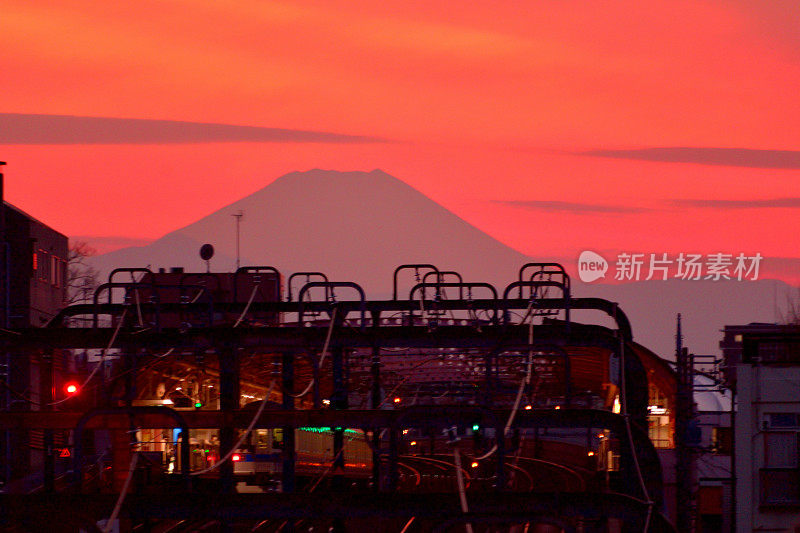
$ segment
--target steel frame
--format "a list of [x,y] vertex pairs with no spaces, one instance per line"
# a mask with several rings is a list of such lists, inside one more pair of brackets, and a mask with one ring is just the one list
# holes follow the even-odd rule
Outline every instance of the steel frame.
[[[309,497],[291,493],[295,490],[293,427],[361,427],[376,434],[381,428],[389,431],[389,451],[381,452],[382,441],[375,436],[374,477],[388,480],[375,486],[390,493],[391,505],[400,516],[429,516],[452,523],[520,514],[506,503],[521,497],[503,493],[504,420],[508,413],[487,405],[439,408],[429,406],[388,411],[378,408],[382,347],[434,348],[443,347],[485,349],[488,375],[492,357],[508,351],[555,350],[562,352],[569,377],[569,357],[564,347],[597,347],[620,359],[630,426],[622,415],[588,409],[536,409],[519,412],[513,427],[579,427],[607,429],[620,436],[631,430],[633,449],[621,438],[623,454],[621,473],[634,498],[617,495],[570,495],[572,508],[586,515],[633,516],[641,520],[644,494],[636,488],[634,462],[638,459],[650,498],[659,508],[662,502],[660,463],[646,432],[647,384],[645,369],[626,344],[633,340],[629,321],[617,304],[596,298],[571,298],[568,278],[559,264],[528,264],[519,269],[520,280],[509,285],[500,296],[493,286],[482,283],[444,282],[444,275],[456,274],[425,264],[403,265],[394,272],[393,300],[368,301],[362,288],[350,282],[313,281],[303,285],[296,301],[213,303],[209,291],[205,302],[136,302],[137,310],[149,319],[144,328],[125,324],[118,328],[100,325],[99,316],[120,317],[133,303],[112,303],[112,289],[135,290],[147,284],[110,282],[98,288],[93,304],[77,304],[62,311],[46,328],[0,333],[0,347],[4,352],[20,354],[64,348],[105,348],[116,334],[124,358],[136,358],[142,349],[216,352],[220,368],[221,410],[179,412],[166,408],[150,409],[132,408],[96,410],[88,413],[66,412],[0,412],[0,429],[74,429],[76,437],[75,469],[78,476],[81,454],[77,443],[84,428],[129,429],[134,416],[137,427],[164,427],[166,415],[182,428],[219,428],[222,453],[232,448],[237,428],[247,427],[254,413],[239,406],[239,362],[241,349],[258,349],[281,353],[281,380],[284,391],[294,388],[294,362],[300,351],[321,350],[328,330],[304,319],[307,312],[335,314],[336,333],[328,345],[332,355],[334,392],[331,410],[297,410],[291,395],[284,395],[283,410],[265,410],[254,426],[261,428],[282,427],[287,438],[283,473],[284,494],[251,499],[235,492],[231,463],[221,468],[223,502],[205,507],[215,513],[244,518],[290,518],[299,516],[297,504],[303,507],[302,516],[322,517],[387,516],[389,508],[373,495],[361,502],[355,493],[321,506],[312,504]],[[443,428],[455,423],[477,420],[496,431],[497,496],[490,496],[468,516],[435,498],[416,503],[412,496],[393,493],[397,482],[397,435],[403,427]],[[346,350],[372,349],[371,407],[366,410],[347,409]],[[134,517],[185,516],[183,500],[196,494],[191,491],[164,501],[133,494],[128,499],[125,512]],[[234,328],[215,322],[215,313],[241,313],[245,311],[296,314],[297,324]],[[533,344],[529,343],[529,326],[512,321],[510,310],[564,311],[566,320],[533,325]],[[483,311],[491,318],[467,326],[456,320],[425,320],[424,312],[414,318],[421,305],[428,311]],[[569,311],[587,309],[600,311],[615,319],[617,330],[570,322]],[[171,313],[207,315],[208,323],[200,327],[163,328],[159,317]],[[548,497],[526,497],[527,517],[558,509],[560,516],[575,516],[555,494],[555,506],[543,504]],[[429,269],[423,280],[411,289],[408,300],[397,300],[399,271]],[[13,502],[25,500],[32,510],[39,504],[37,498],[0,494],[7,520],[20,511]],[[65,328],[68,318],[81,315],[93,317],[93,328]],[[463,299],[464,292],[479,287],[489,289],[492,299]],[[386,313],[401,313],[411,318],[402,325],[388,324],[381,319]],[[354,289],[360,299],[334,301],[336,288]],[[57,503],[84,505],[87,500],[79,495],[55,495]],[[306,301],[304,296],[317,286],[325,289],[326,301]],[[655,511],[652,531],[671,531],[669,524]],[[561,298],[542,298],[539,293],[550,286],[561,290]],[[453,300],[440,297],[447,288],[458,288],[460,299]],[[279,272],[271,267],[245,267],[240,272]],[[334,436],[334,452],[343,448],[340,430]],[[382,472],[380,453],[388,453],[388,472]],[[101,303],[98,296],[104,290],[109,292],[109,303]],[[527,268],[539,268],[526,280],[522,278]],[[184,467],[188,466],[188,446],[183,446]],[[435,289],[433,299],[427,299],[427,288]],[[436,275],[436,282],[423,281],[430,275]],[[249,500],[271,504],[246,505]],[[193,289],[206,290],[202,285],[192,284]],[[357,312],[355,324],[347,317]],[[117,269],[116,273],[140,269]],[[521,297],[527,287],[529,298]],[[510,297],[516,289],[520,298]]]

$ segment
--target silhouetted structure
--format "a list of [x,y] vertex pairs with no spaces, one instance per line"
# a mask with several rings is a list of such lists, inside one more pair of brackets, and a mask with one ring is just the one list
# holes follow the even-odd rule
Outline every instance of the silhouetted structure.
[[[0,320],[2,329],[13,330],[42,326],[57,314],[64,305],[66,298],[68,243],[67,237],[10,204],[2,202],[0,233],[2,256],[0,260]],[[2,350],[2,366],[0,370],[0,410],[7,411],[39,410],[45,398],[52,398],[52,389],[62,383],[68,362],[63,351],[49,353],[33,352],[22,354]],[[3,487],[7,488],[15,483],[27,486],[26,477],[33,472],[42,473],[45,459],[45,449],[50,439],[42,430],[29,431],[15,430],[4,432],[0,446],[3,467],[0,472]],[[0,200],[2,197],[2,174],[0,174]]]
[[736,408],[734,424],[735,490],[736,532],[773,531],[797,531],[800,525],[800,414],[800,327],[771,324],[750,324],[739,326],[726,326],[721,346],[726,362],[728,379],[736,394]]
[[[634,342],[627,315],[613,301],[571,297],[569,278],[559,264],[533,263],[522,266],[517,279],[500,291],[486,282],[448,281],[435,265],[403,265],[395,271],[392,300],[369,300],[358,283],[329,281],[319,272],[292,274],[286,282],[307,278],[296,294],[283,296],[280,273],[272,267],[243,267],[233,274],[154,272],[142,268],[118,269],[96,293],[92,304],[69,306],[46,329],[22,328],[5,342],[15,350],[78,348],[103,350],[96,362],[103,371],[89,386],[102,391],[100,404],[63,413],[3,413],[0,424],[72,430],[72,492],[41,497],[13,493],[0,498],[7,511],[0,519],[29,527],[43,515],[81,508],[75,528],[108,517],[125,485],[132,491],[120,508],[123,527],[146,526],[156,520],[191,520],[183,528],[201,530],[216,522],[228,530],[279,529],[302,518],[304,527],[343,530],[401,530],[413,521],[422,530],[450,530],[471,522],[478,532],[496,526],[515,531],[674,531],[658,452],[671,448],[676,380],[667,363]],[[594,310],[614,320],[615,328],[574,322],[573,310]],[[87,430],[108,433],[109,454],[87,442]],[[410,290],[399,287],[399,271],[418,273]],[[75,317],[88,320],[92,328],[64,328]]]

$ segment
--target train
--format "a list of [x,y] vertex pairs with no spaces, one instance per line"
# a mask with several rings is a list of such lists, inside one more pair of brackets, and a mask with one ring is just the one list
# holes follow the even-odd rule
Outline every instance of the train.
[[[284,448],[284,430],[280,428],[253,430],[240,448],[232,456],[234,463],[234,474],[240,478],[255,478],[256,482],[276,479],[281,474]],[[332,428],[299,428],[294,430],[295,437],[296,466],[295,471],[298,476],[311,476],[320,474],[333,465],[334,459],[334,432]],[[343,472],[347,477],[366,478],[370,476],[372,471],[372,451],[366,440],[364,431],[344,428],[344,444],[343,449],[344,465]]]

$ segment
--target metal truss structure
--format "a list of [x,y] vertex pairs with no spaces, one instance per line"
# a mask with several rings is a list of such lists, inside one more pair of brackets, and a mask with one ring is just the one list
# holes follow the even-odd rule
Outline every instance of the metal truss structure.
[[[73,514],[68,527],[89,531],[115,510],[129,523],[149,528],[160,521],[207,520],[220,530],[288,531],[299,524],[328,525],[338,531],[349,529],[457,531],[469,524],[480,531],[514,530],[521,525],[550,525],[563,531],[605,531],[614,520],[623,531],[674,531],[664,515],[661,464],[647,433],[648,376],[633,350],[631,325],[618,305],[598,298],[572,298],[568,276],[559,264],[532,263],[521,267],[518,279],[501,291],[486,283],[464,282],[458,274],[428,265],[404,265],[395,270],[392,300],[368,300],[357,283],[329,281],[321,272],[295,273],[287,279],[287,298],[264,296],[264,280],[281,277],[272,267],[244,267],[235,273],[232,298],[215,299],[214,274],[186,274],[179,284],[160,284],[143,269],[119,269],[95,292],[94,302],[66,307],[47,327],[0,332],[1,351],[20,357],[63,350],[95,350],[101,370],[91,384],[95,399],[42,397],[40,409],[0,413],[0,430],[16,431],[42,430],[51,449],[53,431],[70,431],[72,445],[69,475],[58,476],[51,451],[42,468],[42,489],[34,494],[0,493],[0,524],[22,524],[31,531],[43,519]],[[157,489],[100,491],[87,481],[87,470],[95,460],[87,434],[102,430],[113,436],[115,477],[124,479],[131,435],[144,428],[175,428],[181,431],[179,468]],[[233,452],[242,429],[280,428],[284,439],[280,454],[279,491],[239,494],[233,461],[222,461],[211,475],[195,476],[190,470],[189,433],[200,428],[218,429],[220,456]],[[443,463],[435,468],[460,468],[442,455],[466,447],[470,435],[474,460],[486,474],[484,483],[466,491],[469,509],[459,503],[458,490],[425,489],[419,478],[436,477],[418,468],[416,489],[407,489],[408,465]],[[177,380],[187,374],[214,385],[218,408],[177,409],[166,405],[141,405],[154,380]],[[319,472],[330,481],[312,486],[297,474],[296,428],[330,428],[333,438],[332,461]],[[589,450],[591,468],[573,467],[580,475],[579,488],[545,479],[543,472],[569,468],[526,456],[533,440],[538,450],[560,438],[570,440],[566,449]],[[342,454],[347,427],[361,430],[373,453],[368,486],[349,482]],[[615,328],[576,323],[571,313],[591,309],[613,320]],[[410,452],[405,433],[409,430],[431,444],[429,454]],[[401,274],[415,274],[418,280],[403,299],[400,295]],[[248,403],[241,401],[245,390],[264,400]],[[293,283],[304,276],[307,282],[293,295]],[[522,487],[513,475],[526,476],[528,484]],[[613,456],[615,466],[598,467]],[[90,327],[71,327],[78,318]],[[129,273],[132,282],[113,281]],[[598,438],[614,447],[598,448]]]

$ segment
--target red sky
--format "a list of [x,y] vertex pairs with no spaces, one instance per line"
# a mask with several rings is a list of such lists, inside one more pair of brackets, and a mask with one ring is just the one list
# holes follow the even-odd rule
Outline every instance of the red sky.
[[[316,168],[363,171],[381,167],[505,243],[534,256],[575,257],[581,249],[653,252],[746,252],[800,260],[797,220],[800,213],[800,36],[800,8],[795,1],[619,1],[366,2],[256,1],[84,2],[6,0],[0,25],[0,119],[13,112],[15,128],[29,115],[65,115],[213,123],[313,131],[380,138],[386,142],[167,142],[129,142],[110,136],[101,143],[41,144],[0,131],[0,160],[6,161],[6,199],[69,235],[89,239],[100,248],[155,239],[262,187],[286,172]],[[677,147],[730,150],[690,152],[663,150],[655,156],[600,157],[581,152]],[[800,283],[800,274],[783,268],[782,278]],[[774,155],[775,165],[758,162]]]

